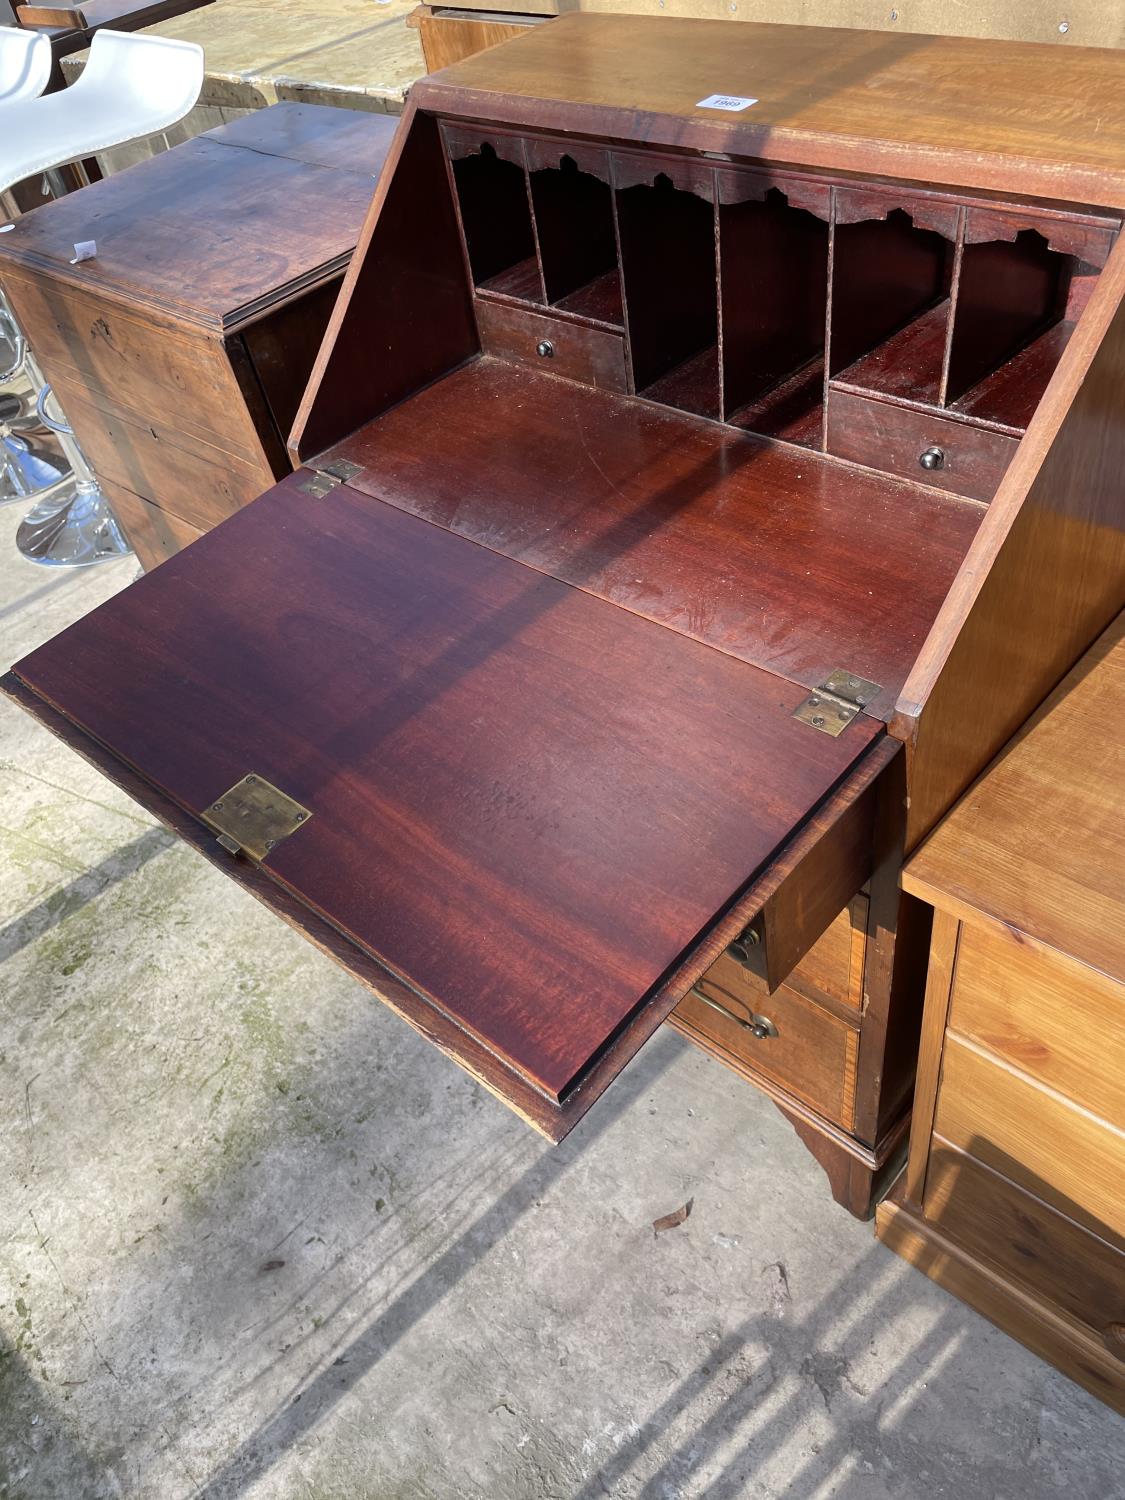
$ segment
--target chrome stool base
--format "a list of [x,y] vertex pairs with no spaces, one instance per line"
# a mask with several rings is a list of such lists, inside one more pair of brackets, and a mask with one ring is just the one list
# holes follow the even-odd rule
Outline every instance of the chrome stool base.
[[15,500],[39,499],[48,495],[62,482],[70,478],[51,462],[52,455],[31,445],[25,438],[13,432],[0,433],[0,506]]
[[16,544],[18,552],[27,560],[44,566],[71,567],[87,566],[129,555],[131,551],[122,534],[102,493],[95,483],[67,480],[57,497],[42,496],[17,529]]

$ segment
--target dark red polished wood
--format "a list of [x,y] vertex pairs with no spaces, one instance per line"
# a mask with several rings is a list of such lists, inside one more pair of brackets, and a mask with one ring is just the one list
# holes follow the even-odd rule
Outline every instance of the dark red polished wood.
[[564,1095],[639,1004],[879,733],[865,717],[838,739],[813,733],[791,717],[801,689],[343,486],[315,500],[297,475],[18,665],[19,678],[189,810],[200,812],[250,771],[266,777],[313,811],[312,820],[266,856],[267,871],[430,999],[552,1099]]
[[980,508],[887,476],[842,466],[817,454],[757,439],[712,422],[491,359],[482,358],[392,409],[324,456],[348,458],[364,467],[351,484],[636,612],[812,688],[841,666],[883,686],[869,712],[888,712],[980,522]]

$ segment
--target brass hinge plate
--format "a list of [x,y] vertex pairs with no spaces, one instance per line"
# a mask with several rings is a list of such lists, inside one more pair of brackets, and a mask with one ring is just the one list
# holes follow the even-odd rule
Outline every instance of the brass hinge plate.
[[347,460],[337,460],[321,469],[312,470],[310,477],[302,483],[301,489],[317,498],[322,498],[342,483],[346,483],[364,471],[361,466]]
[[282,841],[311,819],[312,812],[260,776],[250,773],[203,811],[202,820],[216,832],[219,844],[231,854],[244,854],[253,861],[260,862]]
[[835,737],[882,691],[881,686],[842,669],[835,670],[794,710],[793,717],[819,731]]

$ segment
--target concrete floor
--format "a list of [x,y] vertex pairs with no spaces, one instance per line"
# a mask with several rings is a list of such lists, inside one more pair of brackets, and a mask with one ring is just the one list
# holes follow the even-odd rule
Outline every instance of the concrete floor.
[[[5,1500],[234,1500],[671,1500],[675,1497],[871,1500],[1101,1500],[1124,1495],[1122,1421],[894,1257],[830,1201],[820,1172],[768,1101],[671,1034],[659,1034],[561,1148],[550,1148],[350,980],[6,703],[0,709],[0,1140],[0,1496]],[[0,652],[4,666],[130,581],[131,562],[77,575],[43,572],[14,557],[15,510],[0,511]],[[683,1226],[655,1236],[651,1221],[694,1197],[694,1212]]]

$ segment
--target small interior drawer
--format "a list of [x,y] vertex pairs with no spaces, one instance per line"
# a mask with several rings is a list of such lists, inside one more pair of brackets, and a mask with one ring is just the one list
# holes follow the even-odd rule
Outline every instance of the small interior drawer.
[[944,416],[895,405],[834,388],[828,395],[828,451],[833,455],[983,501],[991,500],[1019,444],[1016,437],[963,423]]
[[1090,1233],[1005,1178],[942,1142],[934,1140],[927,1170],[924,1198],[925,1218],[971,1253],[1000,1267],[1013,1280],[1088,1325],[1099,1338],[1115,1324],[1125,1324],[1125,1252]]
[[954,1032],[972,1039],[1012,1065],[1059,1092],[1119,1130],[1125,1129],[1125,1030],[1120,1023],[1125,999],[1120,986],[1091,968],[1062,956],[1034,949],[993,929],[962,923],[948,1025]]
[[764,1000],[749,982],[744,968],[728,953],[722,955],[684,998],[672,1016],[676,1027],[736,1070],[771,1080],[844,1129],[852,1129],[858,1031],[788,986],[781,987]]
[[533,364],[546,373],[558,375],[591,387],[623,393],[628,390],[623,336],[610,330],[587,327],[562,319],[478,297],[476,311],[482,346],[485,353]]

